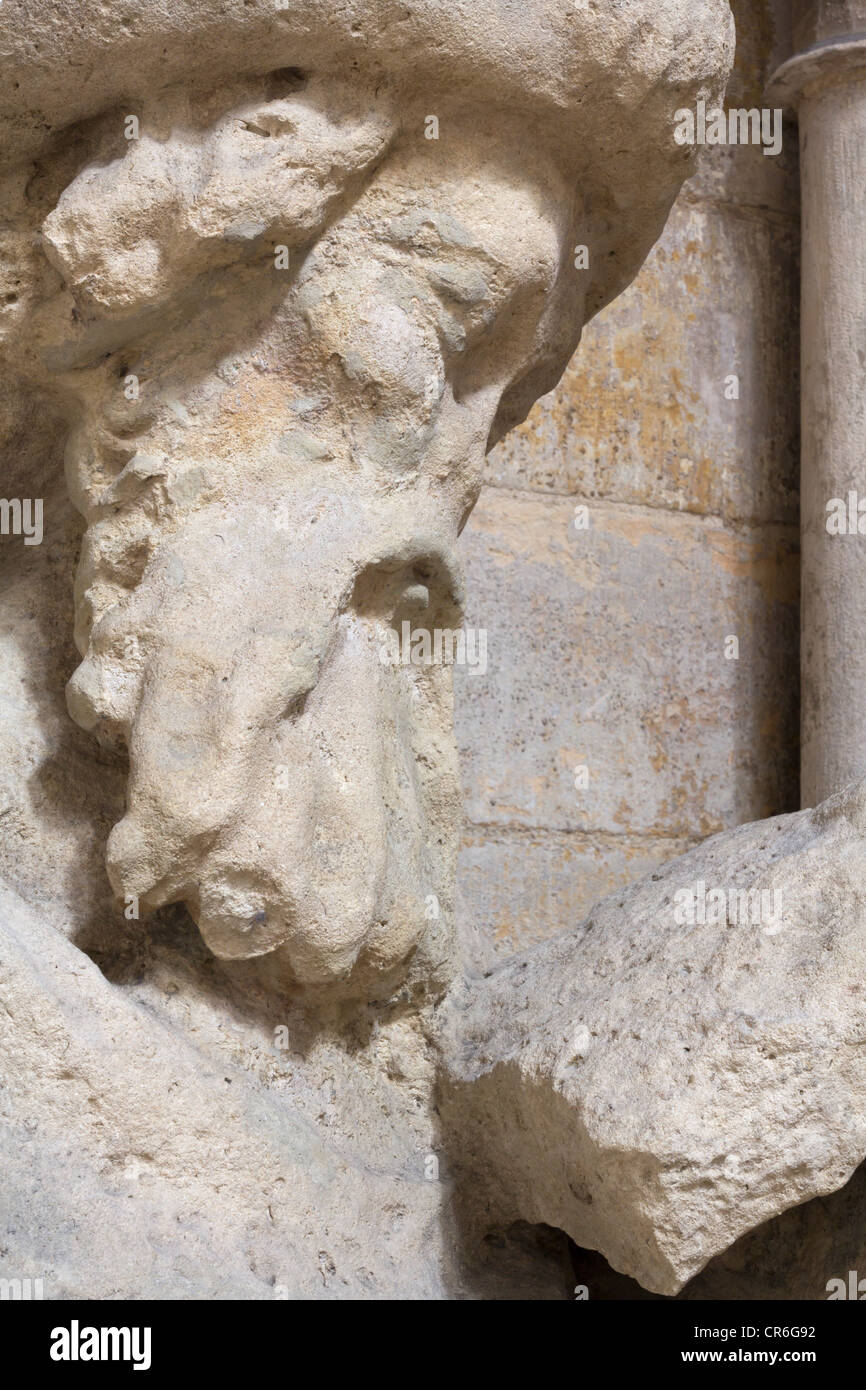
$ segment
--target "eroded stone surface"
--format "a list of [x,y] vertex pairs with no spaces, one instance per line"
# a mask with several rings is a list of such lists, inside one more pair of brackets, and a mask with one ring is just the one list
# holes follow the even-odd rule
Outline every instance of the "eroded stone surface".
[[432,1181],[429,1163],[442,1152],[428,1090],[433,1072],[430,1051],[399,1011],[340,1033],[333,1017],[287,1012],[272,991],[223,976],[213,958],[181,931],[174,949],[167,929],[144,977],[122,988],[4,886],[0,890],[0,1042],[4,1058],[1,1097],[3,1275],[43,1280],[45,1298],[310,1299],[568,1297],[570,1273],[564,1239],[513,1229],[465,1262],[449,1214],[453,1185],[444,1155]]
[[[560,1228],[653,1291],[673,1294],[710,1260],[755,1226],[789,1208],[842,1187],[866,1155],[863,1048],[866,1037],[866,992],[862,980],[866,909],[863,880],[866,785],[861,782],[816,809],[751,825],[712,838],[633,887],[601,903],[580,927],[501,966],[451,1003],[447,1124],[460,1135],[474,1180],[485,1185],[493,1213],[505,1220],[513,1213]],[[677,920],[684,892],[704,897],[706,921]],[[721,921],[714,916],[713,891],[726,897]]]
[[[505,17],[497,7],[459,7],[447,17],[449,72],[416,39],[439,40],[443,15],[429,4],[398,18],[386,4],[359,14],[347,35],[316,4],[294,4],[276,14],[230,6],[216,31],[182,2],[159,20],[163,39],[182,21],[207,47],[182,80],[171,44],[156,58],[154,21],[141,15],[113,34],[115,62],[79,84],[62,133],[55,133],[57,91],[47,72],[62,32],[24,36],[15,0],[4,14],[5,42],[25,61],[3,119],[28,167],[8,170],[9,252],[19,272],[4,350],[18,372],[61,401],[68,423],[66,482],[86,525],[76,585],[76,641],[84,659],[67,687],[71,716],[112,753],[129,752],[127,810],[108,840],[108,873],[118,899],[140,913],[182,900],[213,951],[225,958],[269,958],[286,986],[330,987],[370,997],[401,983],[440,993],[452,973],[453,868],[459,817],[449,671],[440,663],[395,670],[381,658],[391,628],[455,629],[460,623],[461,586],[454,544],[479,491],[485,452],[562,373],[587,318],[631,278],[658,233],[693,155],[674,141],[673,110],[720,88],[732,34],[723,0],[655,5],[649,26],[644,4],[575,10],[554,2]],[[83,59],[104,40],[104,15],[84,7],[64,60]],[[360,56],[347,77],[342,52],[360,38]],[[616,55],[617,76],[602,102],[603,76]],[[588,247],[589,268],[575,265],[575,246]],[[467,63],[475,73],[471,92],[459,80]]]
[[[733,36],[723,0],[531,5],[367,5],[335,26],[330,7],[297,1],[279,13],[229,3],[219,21],[187,2],[128,17],[83,3],[70,22],[39,22],[7,0],[0,61],[18,74],[3,85],[4,396],[25,479],[41,414],[52,442],[66,432],[66,482],[86,525],[75,593],[75,635],[82,661],[67,690],[70,713],[103,751],[45,768],[59,737],[56,704],[27,698],[40,671],[56,683],[13,566],[4,643],[14,654],[9,720],[34,718],[4,789],[4,855],[27,886],[28,906],[4,894],[0,955],[12,1024],[3,1102],[12,1177],[4,1191],[16,1259],[54,1271],[55,1293],[268,1296],[443,1296],[529,1286],[545,1297],[563,1293],[563,1243],[505,1237],[485,1286],[461,1258],[494,1225],[547,1222],[600,1249],[650,1287],[671,1290],[753,1224],[846,1180],[866,1140],[857,1112],[860,792],[808,816],[731,833],[665,870],[586,926],[441,1004],[456,973],[450,913],[459,810],[448,666],[391,667],[381,654],[393,629],[457,627],[463,601],[456,542],[479,492],[486,452],[561,376],[587,318],[628,283],[655,240],[691,160],[673,140],[673,110],[720,93]],[[799,887],[781,933],[668,929],[663,891],[711,870],[731,885]],[[188,905],[205,945],[185,937],[182,913],[107,931],[105,889],[81,888],[94,858],[88,826],[45,831],[61,852],[53,875],[31,843],[18,867],[11,836],[33,841],[90,767],[81,818],[107,830],[110,884],[132,913]],[[54,519],[51,533],[60,578],[77,537]],[[55,81],[60,56],[82,74],[71,105]],[[766,1119],[769,1095],[791,1116],[781,1142]],[[450,1108],[440,1128],[436,1068],[445,1067]],[[292,1061],[273,1055],[275,1028],[285,1027]],[[533,980],[531,1006],[514,1009],[519,979]],[[122,1231],[122,1252],[107,1249],[99,1228]],[[686,1039],[695,1080],[680,1096]],[[590,271],[575,267],[575,246],[586,244]],[[28,1221],[40,1189],[46,1220]],[[701,969],[714,989],[694,998]],[[491,1193],[474,1181],[480,1157]]]

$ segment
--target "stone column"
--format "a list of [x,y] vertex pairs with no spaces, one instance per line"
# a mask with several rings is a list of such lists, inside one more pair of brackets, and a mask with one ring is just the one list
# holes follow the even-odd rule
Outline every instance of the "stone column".
[[861,627],[866,609],[866,0],[801,5],[797,35],[801,50],[777,72],[770,86],[769,100],[796,107],[799,112],[802,186],[802,468],[801,472],[802,586],[802,804],[814,805],[866,772],[866,641]]

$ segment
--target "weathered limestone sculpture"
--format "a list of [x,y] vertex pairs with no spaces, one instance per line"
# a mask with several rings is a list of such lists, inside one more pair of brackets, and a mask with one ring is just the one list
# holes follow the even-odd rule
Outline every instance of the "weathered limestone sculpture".
[[[3,352],[28,389],[63,404],[70,497],[87,522],[74,598],[81,663],[67,688],[72,717],[130,767],[125,808],[108,838],[108,877],[129,915],[185,903],[209,951],[188,940],[176,913],[154,930],[146,971],[114,984],[30,904],[3,889],[2,960],[10,1016],[4,1149],[9,1259],[47,1276],[52,1296],[500,1296],[565,1296],[564,1246],[539,1235],[512,1237],[472,1273],[469,1239],[520,1219],[559,1227],[655,1289],[671,1293],[745,1230],[809,1196],[840,1186],[866,1152],[863,1123],[838,1117],[859,1091],[860,792],[808,816],[724,835],[491,980],[463,983],[453,952],[451,908],[459,800],[448,666],[391,667],[381,657],[391,627],[454,628],[460,623],[459,535],[479,491],[483,454],[560,377],[587,318],[629,282],[658,235],[691,157],[674,139],[676,109],[720,96],[733,45],[725,0],[397,6],[382,0],[335,14],[327,4],[228,5],[218,22],[190,0],[119,23],[89,1],[44,28],[7,0],[4,58],[20,75],[3,86],[0,127],[10,145],[8,243],[20,285]],[[717,923],[688,934],[670,919],[670,891],[725,867],[725,883],[779,875],[784,846],[785,883],[805,886],[787,930],[752,947]],[[793,1130],[786,1149],[741,1090],[786,1107]],[[790,1038],[799,970],[814,990],[801,1022],[822,1040]],[[767,982],[749,970],[777,970],[778,1027],[760,1012]],[[84,74],[61,96],[52,63]],[[694,1088],[681,1055],[694,1048]]]
[[[866,900],[862,872],[866,785],[859,783],[815,809],[721,833],[597,908],[581,926],[501,967],[483,985],[473,984],[450,1000],[446,1060],[447,1123],[460,1136],[491,1213],[503,1224],[517,1216],[567,1230],[579,1245],[602,1251],[613,1266],[655,1291],[671,1295],[740,1237],[797,1203],[841,1189],[866,1155],[866,1075],[862,1062],[866,1009],[861,964],[866,943]],[[787,1296],[825,1297],[819,1264],[809,1293],[789,1286]],[[722,884],[726,903],[712,910]]]
[[[382,668],[385,627],[408,617],[432,628],[455,627],[460,603],[454,543],[478,494],[485,451],[562,373],[588,316],[629,279],[656,236],[687,166],[669,128],[672,107],[717,79],[731,42],[723,5],[699,6],[705,25],[689,35],[679,3],[661,8],[646,53],[635,37],[647,21],[644,5],[598,15],[543,5],[560,29],[557,42],[506,29],[515,56],[526,46],[517,107],[502,87],[494,100],[433,76],[411,94],[401,69],[409,59],[370,41],[361,60],[375,69],[346,81],[307,59],[308,43],[282,44],[298,63],[198,94],[186,84],[142,91],[133,117],[99,116],[84,158],[41,225],[42,248],[55,274],[37,305],[33,353],[69,399],[68,488],[88,524],[76,586],[76,641],[85,658],[68,687],[69,712],[86,729],[130,752],[127,812],[108,842],[108,872],[118,896],[148,910],[179,899],[188,904],[209,946],[224,959],[270,956],[290,981],[386,995],[410,962],[413,982],[436,991],[450,975],[450,917],[458,799],[448,671]],[[610,50],[628,54],[607,99],[583,112]],[[448,41],[456,56],[466,41],[455,22]],[[295,17],[315,24],[316,6],[296,5]]]

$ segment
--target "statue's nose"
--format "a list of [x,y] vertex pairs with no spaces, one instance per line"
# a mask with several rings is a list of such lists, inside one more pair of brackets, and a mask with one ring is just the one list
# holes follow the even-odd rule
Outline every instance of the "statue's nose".
[[[237,820],[201,867],[196,918],[204,939],[216,954],[232,958],[260,955],[282,944],[296,978],[312,984],[348,974],[376,918],[387,879],[389,781],[383,734],[393,716],[387,686],[379,679],[377,650],[366,622],[347,616],[319,682],[302,708],[280,722],[257,748],[249,795]],[[403,798],[402,812],[417,819],[417,811]]]

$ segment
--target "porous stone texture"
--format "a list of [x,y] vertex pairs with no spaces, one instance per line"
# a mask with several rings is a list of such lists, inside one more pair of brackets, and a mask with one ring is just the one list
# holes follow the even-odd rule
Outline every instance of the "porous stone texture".
[[[218,14],[194,0],[129,10],[82,0],[75,11],[34,16],[23,0],[5,0],[0,28],[3,249],[0,398],[12,496],[43,498],[42,544],[3,536],[1,650],[2,1277],[45,1279],[48,1297],[566,1297],[573,1277],[565,1232],[602,1250],[648,1288],[673,1289],[751,1226],[841,1184],[865,1152],[857,1114],[860,792],[804,818],[729,831],[584,925],[537,946],[530,1008],[514,1011],[523,961],[465,981],[453,932],[454,865],[461,821],[451,670],[446,659],[393,662],[404,623],[429,638],[468,619],[458,539],[478,498],[487,453],[551,390],[574,354],[584,324],[629,284],[662,230],[693,153],[674,141],[674,111],[721,96],[734,45],[725,0],[225,3]],[[636,658],[624,587],[666,590],[644,642],[655,642],[692,589],[725,576],[708,609],[721,637],[731,605],[758,689],[773,678],[767,614],[783,633],[791,602],[789,516],[772,505],[784,469],[736,481],[736,449],[719,470],[698,469],[720,513],[624,495],[617,510],[581,482],[572,498],[521,498],[513,479],[482,504],[478,531],[487,583],[515,558],[538,567],[514,609],[518,646],[573,611],[607,623],[608,655],[591,637],[582,692],[621,786],[602,785],[598,814],[564,795],[575,757],[590,765],[579,727],[568,729],[552,774],[542,715],[526,724],[526,753],[468,758],[470,814],[513,846],[513,815],[561,864],[580,834],[607,877],[757,810],[776,809],[786,769],[764,769],[753,728],[692,621],[684,624],[701,685],[728,692],[701,706],[695,772],[676,771],[687,742],[676,683],[662,681],[655,716],[619,729],[604,721],[604,667]],[[723,926],[671,931],[662,886],[710,869],[742,886],[784,873],[801,887],[783,929],[772,980],[745,968],[757,958]],[[581,1127],[593,1105],[619,1144],[619,1227]],[[761,1075],[791,1118],[790,1149],[732,1084],[710,1091],[739,1059],[751,1096]],[[586,1016],[637,1062],[632,1073],[582,1067]],[[682,1083],[680,1044],[695,1037],[695,1082],[666,1129],[658,1114]],[[693,959],[717,987],[697,1001],[717,1024],[715,1038],[697,1021]],[[680,209],[677,236],[707,237],[706,208]],[[753,721],[782,760],[786,740],[758,701]],[[500,685],[504,707],[529,698],[528,670]],[[816,1028],[799,1054],[790,1039],[796,1004]],[[714,712],[737,725],[740,754],[711,729]],[[592,498],[592,526],[571,527],[575,499]],[[651,1058],[625,1026],[643,1014]],[[684,1156],[674,1183],[662,1181],[672,1148]],[[621,851],[611,844],[626,823],[638,832]]]
[[[849,1295],[852,1270],[857,1280],[866,1264],[866,1233],[862,1216],[866,1197],[866,1167],[862,1164],[842,1189],[792,1208],[740,1238],[687,1283],[675,1297],[679,1301],[741,1300],[824,1301],[841,1283]],[[650,1293],[630,1277],[615,1273],[600,1254],[582,1249],[574,1251],[574,1279],[587,1289],[589,1299],[607,1301],[666,1299],[668,1295]]]
[[[26,391],[48,397],[66,430],[65,480],[86,527],[75,583],[75,641],[83,659],[67,685],[68,712],[113,758],[130,759],[124,811],[107,840],[108,879],[130,917],[184,901],[212,950],[225,959],[257,958],[280,983],[385,998],[400,985],[435,996],[453,975],[453,883],[460,808],[447,662],[392,666],[382,655],[405,622],[431,635],[460,626],[462,587],[455,542],[478,495],[486,451],[557,381],[578,343],[584,322],[630,280],[659,233],[694,153],[675,142],[673,114],[682,103],[718,97],[732,50],[732,23],[724,0],[678,1],[574,9],[551,0],[514,13],[489,6],[362,7],[350,24],[316,3],[227,7],[216,29],[202,7],[178,2],[167,15],[112,16],[85,4],[69,27],[35,25],[15,0],[3,12],[7,64],[17,59],[15,84],[0,103],[0,131],[8,135],[8,240],[15,281],[4,322],[3,357]],[[185,45],[206,44],[191,75],[178,62],[171,36],[185,24]],[[67,71],[87,70],[61,112],[54,70],[61,57]],[[113,62],[87,67],[110,40]],[[589,247],[588,268],[574,265],[576,244]]]
[[459,1138],[469,1188],[489,1218],[506,1222],[515,1215],[561,1229],[652,1291],[673,1295],[711,1260],[771,1216],[844,1186],[866,1153],[863,1052],[866,1037],[866,991],[862,979],[866,910],[863,874],[866,784],[860,783],[812,810],[717,835],[620,894],[604,900],[580,927],[505,963],[449,1002],[443,1106],[444,1122]]
[[0,1161],[2,1165],[2,1275],[43,1281],[46,1299],[323,1299],[566,1298],[572,1279],[564,1236],[519,1228],[495,1232],[465,1259],[450,1216],[453,1183],[437,1141],[435,1113],[429,1102],[432,1055],[400,1008],[341,1030],[319,1008],[306,1015],[250,981],[229,977],[180,921],[165,923],[157,939],[141,945],[149,968],[123,989],[5,886],[0,889],[0,1044],[4,1058],[0,1110]]
[[[2,1095],[11,1178],[4,1186],[4,1258],[49,1275],[49,1292],[129,1297],[341,1293],[473,1296],[458,1231],[448,1227],[448,1154],[436,1149],[434,1009],[454,977],[453,868],[460,817],[448,663],[395,667],[383,656],[404,620],[427,632],[458,627],[463,593],[455,543],[480,490],[485,454],[562,375],[587,320],[630,281],[660,232],[694,154],[674,141],[674,110],[721,94],[734,40],[725,0],[511,6],[372,3],[339,10],[312,0],[210,7],[181,0],[145,11],[86,2],[57,16],[6,0],[0,37],[4,281],[0,347],[10,496],[41,497],[46,511],[42,545],[4,536],[3,911],[0,951],[12,1032]],[[562,1293],[564,1238],[488,1231],[494,1284]],[[273,1043],[280,1028],[292,1062],[274,1066]],[[60,450],[69,500],[84,521],[83,537],[60,490]],[[589,268],[574,266],[575,245],[589,247]]]
[[[705,147],[635,283],[593,320],[560,383],[487,458],[484,489],[464,534],[469,622],[488,631],[488,674],[458,670],[455,681],[456,716],[467,817],[458,876],[458,920],[467,956],[482,967],[586,914],[599,896],[625,885],[711,832],[799,808],[798,731],[799,548],[798,131],[788,112],[780,155],[768,157],[755,145]],[[790,53],[792,13],[788,0],[735,0],[737,52],[725,99],[727,107],[761,107],[766,79]],[[573,788],[574,764],[588,766],[589,786]],[[727,636],[739,637],[739,660],[725,659]],[[739,399],[726,399],[726,378],[739,376]],[[587,529],[574,530],[576,506],[586,507]]]

